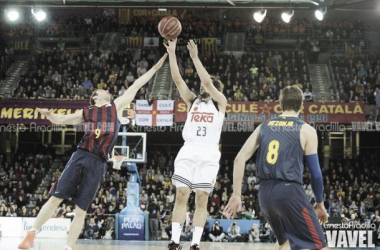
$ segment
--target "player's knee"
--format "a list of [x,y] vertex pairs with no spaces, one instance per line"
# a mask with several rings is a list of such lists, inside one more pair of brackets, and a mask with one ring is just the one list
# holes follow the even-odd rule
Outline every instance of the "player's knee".
[[78,206],[76,206],[75,211],[75,216],[78,217],[83,217],[83,219],[86,215],[86,211],[82,209]]
[[209,193],[205,192],[206,191],[197,190],[196,195],[196,207],[200,208],[204,208],[207,207]]
[[56,206],[57,206],[61,203],[63,199],[52,196],[51,195],[50,202],[52,203]]
[[190,194],[190,189],[186,187],[179,187],[181,188],[177,188],[176,197],[176,203],[182,205],[186,205],[188,200],[188,198]]

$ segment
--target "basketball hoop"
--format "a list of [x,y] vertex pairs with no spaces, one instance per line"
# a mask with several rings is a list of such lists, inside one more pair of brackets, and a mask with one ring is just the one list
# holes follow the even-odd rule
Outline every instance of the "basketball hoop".
[[122,163],[128,159],[126,156],[120,155],[115,155],[112,157],[113,165],[113,169],[120,170],[121,168]]

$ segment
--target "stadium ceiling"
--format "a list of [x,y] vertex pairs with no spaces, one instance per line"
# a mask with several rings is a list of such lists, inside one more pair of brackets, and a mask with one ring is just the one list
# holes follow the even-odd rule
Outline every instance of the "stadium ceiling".
[[0,6],[25,6],[60,7],[124,7],[128,8],[139,7],[153,8],[157,7],[180,8],[185,8],[189,7],[198,8],[218,8],[222,9],[227,8],[291,8],[295,9],[299,8],[303,9],[310,8],[315,8],[327,6],[331,9],[350,9],[355,10],[359,9],[366,10],[370,10],[377,9],[379,0],[0,0]]

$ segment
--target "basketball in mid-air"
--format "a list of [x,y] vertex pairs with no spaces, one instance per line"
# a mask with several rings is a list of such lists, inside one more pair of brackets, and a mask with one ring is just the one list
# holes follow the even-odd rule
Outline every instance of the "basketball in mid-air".
[[170,16],[162,18],[158,25],[158,30],[161,36],[168,40],[171,40],[177,38],[180,34],[182,30],[182,27],[180,22],[177,18]]

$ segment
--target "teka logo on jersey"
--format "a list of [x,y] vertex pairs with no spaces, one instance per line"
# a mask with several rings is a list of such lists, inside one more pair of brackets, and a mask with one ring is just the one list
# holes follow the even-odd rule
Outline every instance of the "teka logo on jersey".
[[352,221],[347,223],[334,224],[324,223],[323,226],[326,230],[326,235],[328,247],[333,248],[343,248],[341,247],[348,248],[373,248],[376,246],[373,242],[374,236],[373,225],[376,230],[376,225],[356,224]]
[[201,122],[212,123],[214,118],[214,113],[196,112],[191,112],[191,122]]

